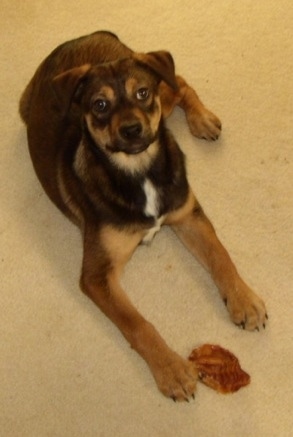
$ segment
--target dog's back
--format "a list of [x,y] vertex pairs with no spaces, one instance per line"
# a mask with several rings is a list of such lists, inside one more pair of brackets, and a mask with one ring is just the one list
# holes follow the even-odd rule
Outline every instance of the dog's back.
[[57,47],[41,64],[33,77],[25,89],[20,99],[19,110],[20,115],[23,121],[28,125],[31,103],[37,88],[41,94],[43,92],[42,83],[47,80],[52,80],[53,77],[69,69],[86,64],[94,65],[112,61],[130,56],[132,51],[120,41],[116,35],[110,32],[104,31],[99,31],[94,33],[65,43]]

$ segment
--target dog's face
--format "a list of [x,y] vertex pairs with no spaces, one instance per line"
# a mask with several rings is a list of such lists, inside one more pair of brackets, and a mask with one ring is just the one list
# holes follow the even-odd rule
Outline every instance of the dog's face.
[[83,112],[89,131],[97,146],[101,148],[107,153],[113,154],[121,152],[131,155],[138,154],[147,149],[156,139],[161,116],[161,106],[158,91],[158,81],[154,74],[145,68],[140,67],[132,58],[107,65],[94,67],[89,71],[81,102]]
[[94,143],[99,148],[117,163],[127,161],[137,161],[136,156],[141,156],[147,149],[149,154],[154,153],[161,117],[161,104],[159,94],[159,83],[163,79],[175,89],[177,85],[174,73],[174,66],[172,58],[167,52],[156,52],[145,55],[135,55],[131,58],[94,66],[86,65],[75,68],[58,76],[54,80],[54,87],[60,99],[63,110],[68,111],[72,104],[78,105]]

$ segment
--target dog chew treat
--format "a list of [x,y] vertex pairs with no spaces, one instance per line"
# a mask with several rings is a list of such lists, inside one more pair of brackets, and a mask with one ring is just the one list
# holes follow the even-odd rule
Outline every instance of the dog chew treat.
[[241,369],[238,359],[229,351],[217,345],[205,344],[195,349],[194,349],[189,357],[189,360],[194,362],[199,374],[200,381],[215,390],[222,393],[231,393],[236,391],[250,383],[250,377],[246,372]]

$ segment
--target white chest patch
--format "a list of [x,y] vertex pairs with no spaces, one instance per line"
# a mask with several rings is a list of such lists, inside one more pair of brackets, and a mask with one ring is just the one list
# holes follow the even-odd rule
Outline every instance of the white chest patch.
[[150,217],[154,217],[156,220],[155,225],[151,228],[147,232],[143,239],[143,243],[147,244],[151,242],[154,236],[160,229],[165,216],[158,217],[159,211],[159,198],[157,190],[149,179],[146,179],[143,185],[144,190],[146,198],[146,203],[144,208],[144,212],[146,216]]
[[152,183],[149,179],[146,179],[143,185],[143,188],[145,193],[146,199],[146,203],[144,208],[144,212],[146,216],[151,217],[157,217],[159,208],[158,195],[157,191]]

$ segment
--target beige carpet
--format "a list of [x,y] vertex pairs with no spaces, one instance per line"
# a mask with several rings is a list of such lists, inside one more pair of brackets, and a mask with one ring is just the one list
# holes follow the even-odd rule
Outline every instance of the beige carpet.
[[[61,0],[2,0],[0,17],[1,47],[1,134],[0,185],[1,206],[0,223],[1,312],[0,325],[0,435],[4,437],[105,437],[202,437],[291,436],[293,424],[292,368],[293,208],[293,4],[291,0],[210,0],[87,1]],[[222,139],[213,145],[190,136],[180,109],[168,121],[188,158],[188,171],[191,184],[242,274],[266,301],[270,319],[266,332],[246,333],[233,326],[210,278],[183,248],[170,230],[164,228],[149,247],[139,247],[127,268],[123,280],[130,296],[142,313],[153,322],[174,349],[185,357],[197,345],[208,342],[217,343],[233,351],[251,376],[251,385],[233,395],[220,395],[199,383],[195,401],[174,404],[158,392],[145,363],[131,350],[115,327],[80,293],[78,285],[81,256],[81,244],[78,231],[54,208],[43,193],[33,172],[27,150],[25,130],[17,114],[19,96],[39,63],[58,43],[99,29],[111,29],[136,50],[148,51],[162,48],[171,50],[176,62],[177,70],[193,84],[206,104],[223,120]]]

